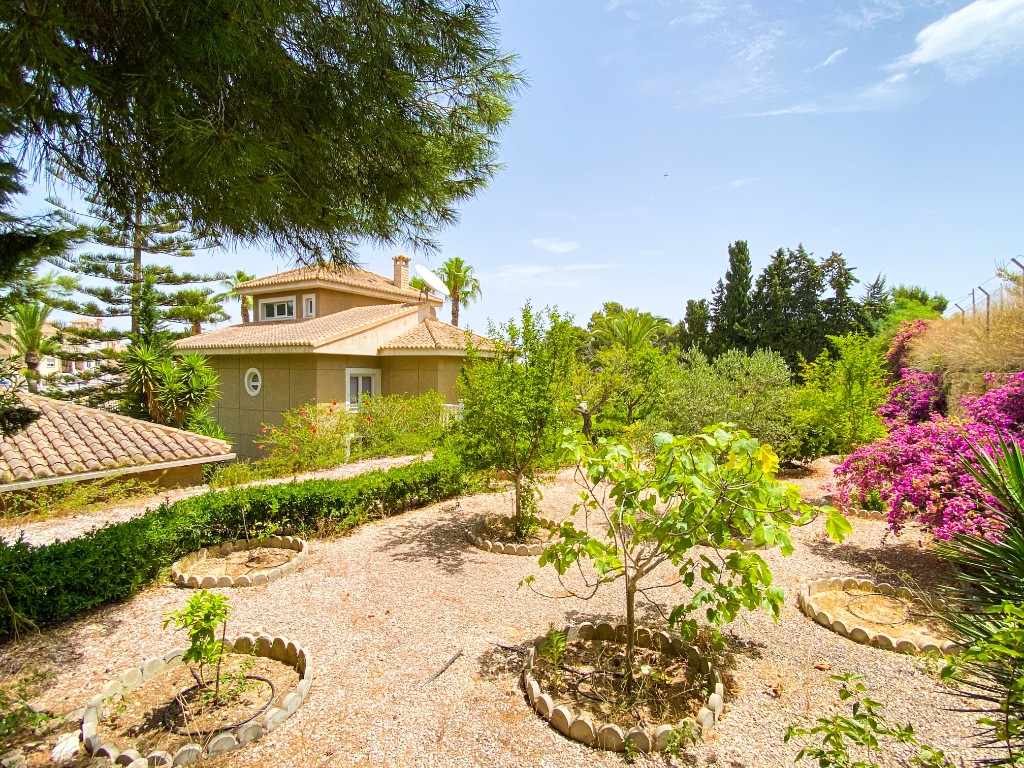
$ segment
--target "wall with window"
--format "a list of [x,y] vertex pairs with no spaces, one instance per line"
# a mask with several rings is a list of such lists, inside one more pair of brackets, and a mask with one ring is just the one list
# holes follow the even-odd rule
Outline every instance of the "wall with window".
[[[393,299],[384,299],[362,296],[337,290],[318,288],[295,291],[285,288],[270,293],[254,296],[254,322],[274,322],[284,320],[299,320],[322,316],[361,306],[373,306],[392,303],[403,303],[409,300],[398,296]],[[309,312],[311,304],[314,312]]]
[[396,394],[412,396],[433,390],[443,395],[448,403],[458,402],[457,389],[457,380],[464,361],[463,356],[434,356],[412,355],[410,356],[389,356],[381,358],[382,380],[382,387],[384,394]]

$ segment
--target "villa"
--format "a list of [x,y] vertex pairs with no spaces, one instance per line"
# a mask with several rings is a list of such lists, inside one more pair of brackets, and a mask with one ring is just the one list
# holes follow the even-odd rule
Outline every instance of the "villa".
[[453,404],[457,402],[456,381],[465,359],[468,342],[484,350],[491,348],[490,340],[437,320],[436,311],[444,301],[409,285],[409,257],[395,256],[392,279],[356,267],[305,267],[237,284],[236,292],[252,298],[254,322],[227,327],[176,341],[177,351],[206,354],[220,379],[221,397],[211,413],[233,442],[235,451],[242,456],[257,456],[256,442],[263,424],[280,425],[282,412],[305,404],[338,402],[356,406],[364,396],[396,394],[414,396],[434,389]]

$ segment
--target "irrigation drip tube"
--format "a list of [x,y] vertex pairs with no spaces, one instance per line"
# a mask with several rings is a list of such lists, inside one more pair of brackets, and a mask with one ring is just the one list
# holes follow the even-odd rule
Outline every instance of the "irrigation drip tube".
[[[276,688],[271,680],[264,677],[253,675],[245,675],[244,680],[256,680],[267,684],[270,689],[270,695],[266,702],[255,712],[245,719],[231,724],[222,725],[210,730],[202,731],[175,726],[170,719],[174,707],[169,705],[163,709],[163,721],[166,728],[175,734],[189,737],[208,736],[224,731],[237,729],[258,717],[268,710],[276,697]],[[185,707],[185,697],[191,692],[201,688],[210,688],[209,682],[191,686],[179,692],[173,702],[177,703],[183,717],[188,717]]]

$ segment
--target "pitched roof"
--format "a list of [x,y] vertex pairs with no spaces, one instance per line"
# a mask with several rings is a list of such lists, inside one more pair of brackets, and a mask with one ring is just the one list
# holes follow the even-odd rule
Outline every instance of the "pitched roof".
[[427,318],[414,328],[382,345],[380,350],[440,351],[465,351],[467,344],[467,338],[472,340],[473,345],[479,350],[493,350],[493,342],[485,337],[432,318]]
[[18,393],[23,405],[39,412],[41,416],[24,430],[0,441],[0,483],[7,484],[58,478],[71,478],[79,474],[159,464],[167,462],[197,463],[228,458],[232,455],[227,442],[113,413],[26,393]]
[[357,332],[385,320],[418,311],[418,304],[396,303],[357,307],[311,319],[257,323],[246,325],[235,325],[175,341],[175,349],[183,351],[231,348],[284,347],[315,347]]
[[241,283],[236,286],[236,291],[244,293],[256,289],[316,281],[389,294],[418,301],[420,297],[420,291],[409,286],[399,287],[391,279],[357,267],[311,266],[287,271]]

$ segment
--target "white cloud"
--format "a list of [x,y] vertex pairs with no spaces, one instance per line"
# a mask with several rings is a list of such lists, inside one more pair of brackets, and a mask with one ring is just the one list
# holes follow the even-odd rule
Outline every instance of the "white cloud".
[[819,66],[822,68],[827,67],[835,63],[849,48],[845,47],[835,51],[826,58]]
[[1001,61],[1024,52],[1024,0],[973,0],[975,1],[927,26],[917,34],[915,50],[896,61],[890,68],[905,70],[931,65],[939,67],[951,81],[965,82],[979,76],[991,66]]
[[623,265],[617,264],[589,263],[575,263],[566,265],[534,264],[510,264],[491,271],[486,271],[480,274],[479,279],[488,289],[495,287],[507,290],[542,287],[574,288],[583,285],[586,278],[582,276],[586,273],[618,268]]
[[927,93],[920,88],[912,89],[906,73],[897,73],[879,82],[818,102],[808,102],[779,109],[749,114],[748,117],[769,117],[805,114],[832,114],[891,110],[924,98]]
[[748,185],[757,181],[758,180],[755,176],[750,178],[741,178],[730,181],[726,184],[731,188],[737,188]]
[[529,244],[535,248],[554,254],[562,254],[571,252],[576,250],[580,247],[580,243],[576,241],[563,240],[552,238],[534,238],[529,240]]

